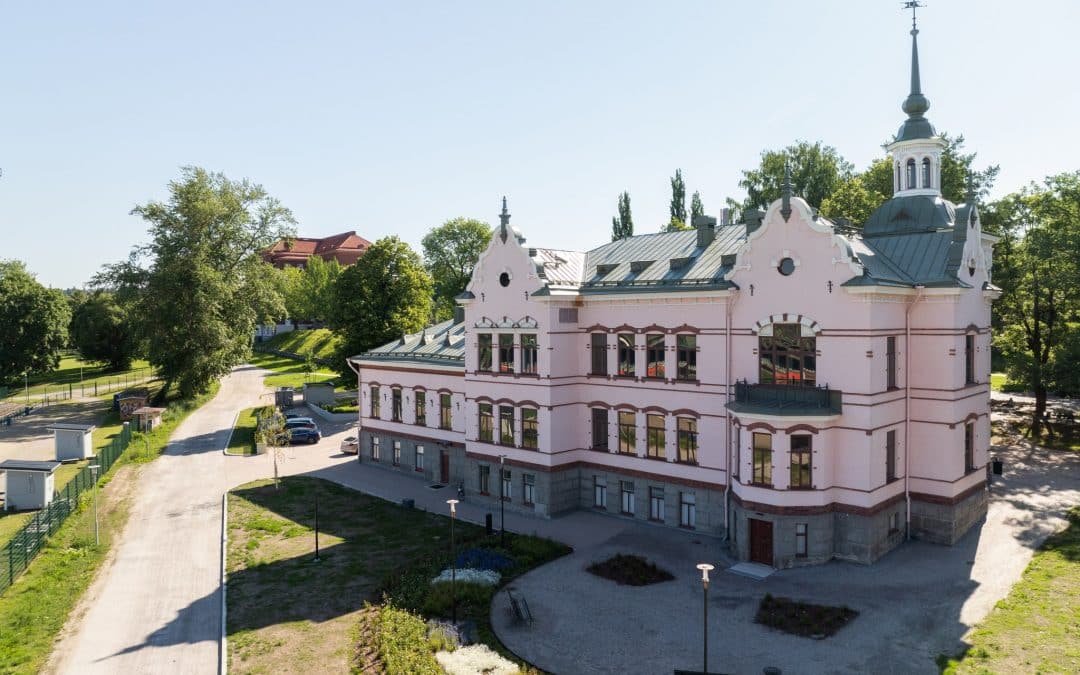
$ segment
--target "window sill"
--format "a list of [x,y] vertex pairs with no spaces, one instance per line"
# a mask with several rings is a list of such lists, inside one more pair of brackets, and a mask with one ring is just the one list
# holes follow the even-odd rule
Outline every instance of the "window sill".
[[593,372],[587,374],[586,377],[595,378],[601,378],[608,379],[608,372]]
[[632,374],[617,374],[614,379],[623,380],[637,380],[636,375]]
[[696,378],[685,378],[677,377],[672,381],[677,384],[689,384],[698,385],[700,384],[700,380]]
[[645,458],[646,459],[654,461],[667,462],[666,457],[660,456],[646,455]]
[[528,446],[524,445],[519,447],[522,448],[520,449],[531,451],[537,451],[539,450],[538,446]]
[[685,530],[693,531],[697,528],[693,527],[695,526],[683,524],[679,524],[678,527]]
[[662,524],[665,523],[664,519],[655,518],[649,517],[651,518],[647,518],[648,522],[658,523]]
[[450,431],[453,430],[449,427],[448,427],[441,426],[437,428],[440,430]]
[[520,377],[529,378],[539,379],[540,377],[539,372],[523,372],[519,374]]
[[524,503],[523,501],[523,506],[531,507],[535,507],[535,504],[532,502],[525,501]]
[[422,468],[417,468],[413,470],[416,472],[422,473],[425,470]]
[[772,484],[758,483],[752,482],[747,484],[752,487],[764,488],[769,489],[775,489]]
[[590,449],[591,451],[598,452],[609,453],[609,449],[606,447],[591,447]]
[[789,486],[788,491],[812,491],[816,489],[814,486]]
[[694,460],[675,460],[674,464],[675,463],[683,465],[692,466],[697,466],[699,465],[698,461]]
[[632,512],[622,511],[620,511],[620,515],[632,517],[636,515]]
[[658,382],[662,383],[667,381],[667,378],[663,375],[658,375],[654,376],[646,376],[641,379],[649,382]]
[[490,496],[490,493],[486,491],[480,491],[478,494],[482,496]]

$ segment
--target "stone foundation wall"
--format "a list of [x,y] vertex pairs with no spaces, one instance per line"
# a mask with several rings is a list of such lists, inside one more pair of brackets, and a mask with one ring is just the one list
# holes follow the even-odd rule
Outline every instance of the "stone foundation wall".
[[933,503],[913,497],[912,502],[911,528],[913,537],[934,543],[950,545],[954,544],[974,525],[985,516],[988,508],[988,494],[984,486],[955,505]]

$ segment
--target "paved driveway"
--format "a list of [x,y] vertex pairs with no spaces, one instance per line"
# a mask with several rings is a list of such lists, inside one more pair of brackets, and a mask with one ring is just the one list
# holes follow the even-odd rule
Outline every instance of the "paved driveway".
[[[272,457],[225,457],[223,453],[237,410],[258,404],[264,392],[261,370],[243,366],[222,380],[221,390],[215,399],[187,418],[174,433],[164,456],[144,467],[131,509],[131,517],[115,551],[113,563],[101,572],[85,598],[86,613],[69,624],[69,635],[56,649],[50,669],[63,673],[212,673],[218,671],[220,627],[221,504],[223,492],[234,485],[273,475]],[[327,435],[320,444],[286,449],[280,464],[281,473],[303,473],[350,460],[336,451],[345,428],[322,425]]]
[[[998,452],[1006,461],[1006,475],[995,484],[987,520],[953,548],[910,541],[871,566],[834,562],[821,566],[780,571],[763,581],[754,581],[725,571],[732,561],[714,541],[642,524],[626,529],[516,580],[514,586],[526,596],[536,621],[530,628],[512,624],[504,595],[496,598],[491,615],[497,634],[507,647],[545,670],[560,673],[670,673],[673,668],[700,669],[702,656],[702,588],[695,564],[704,560],[717,564],[709,594],[710,667],[717,672],[760,673],[765,666],[780,666],[785,673],[937,673],[934,656],[959,649],[962,636],[990,610],[1020,576],[1038,542],[1065,523],[1061,517],[1067,507],[1080,502],[1080,456],[1019,449]],[[861,616],[834,637],[818,641],[787,635],[752,623],[757,606],[765,593],[857,609]],[[584,572],[586,565],[619,552],[642,553],[676,575],[675,581],[642,588],[622,587]]]

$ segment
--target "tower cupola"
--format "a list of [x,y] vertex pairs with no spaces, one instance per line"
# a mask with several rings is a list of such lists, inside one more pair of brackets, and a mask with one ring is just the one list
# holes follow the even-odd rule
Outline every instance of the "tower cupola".
[[941,196],[941,155],[944,149],[944,143],[925,115],[930,106],[930,100],[922,93],[921,86],[917,39],[918,31],[914,11],[922,5],[916,0],[911,0],[904,5],[913,11],[911,35],[912,39],[910,91],[901,108],[908,116],[901,126],[893,142],[887,147],[893,159],[894,177],[894,196],[913,195]]

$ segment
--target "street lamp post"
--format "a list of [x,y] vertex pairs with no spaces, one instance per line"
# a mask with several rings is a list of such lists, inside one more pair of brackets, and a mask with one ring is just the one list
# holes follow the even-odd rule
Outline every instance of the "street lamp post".
[[703,595],[703,672],[707,675],[708,671],[708,609],[707,598],[709,583],[709,572],[714,569],[713,565],[706,563],[701,563],[696,566],[702,573]]
[[505,489],[504,470],[506,455],[504,454],[499,456],[500,468],[499,480],[500,488],[500,546],[505,550]]
[[454,499],[450,499],[446,501],[450,508],[450,515],[451,519],[450,526],[450,536],[451,566],[452,575],[451,579],[452,587],[452,621],[455,626],[457,625],[456,602],[456,558],[454,534],[454,522],[456,519],[456,507],[458,500]]
[[89,465],[92,475],[93,502],[94,512],[95,547],[99,545],[99,529],[98,508],[96,496],[97,473],[100,467],[97,463]]

